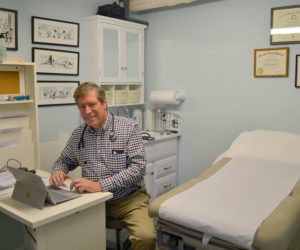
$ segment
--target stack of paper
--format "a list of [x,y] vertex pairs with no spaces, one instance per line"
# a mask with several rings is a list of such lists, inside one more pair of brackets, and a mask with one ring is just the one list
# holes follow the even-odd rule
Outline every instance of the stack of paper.
[[5,171],[5,172],[0,173],[0,190],[3,189],[5,189],[13,186],[15,182],[16,181],[14,177],[9,171]]

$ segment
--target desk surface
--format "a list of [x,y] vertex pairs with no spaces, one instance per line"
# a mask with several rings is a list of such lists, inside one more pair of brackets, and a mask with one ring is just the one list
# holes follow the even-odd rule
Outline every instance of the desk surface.
[[[72,214],[76,213],[93,206],[104,202],[112,197],[112,193],[106,192],[98,192],[96,193],[84,193],[81,197],[65,202],[59,204],[54,206],[47,203],[42,210],[32,207],[24,203],[15,200],[11,198],[11,194],[8,194],[0,198],[0,211],[22,223],[32,228],[36,228],[44,225]],[[37,170],[37,174],[44,177],[49,176],[49,173],[41,170]],[[70,180],[67,180],[65,184],[70,185]]]

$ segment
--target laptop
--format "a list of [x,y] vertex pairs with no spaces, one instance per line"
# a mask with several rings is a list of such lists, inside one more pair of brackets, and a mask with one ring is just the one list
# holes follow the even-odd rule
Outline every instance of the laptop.
[[21,169],[11,167],[7,167],[10,172],[12,173],[16,180],[16,183],[13,191],[12,198],[19,201],[23,202],[31,206],[41,209],[43,208],[46,202],[55,205],[62,202],[77,198],[81,196],[80,194],[74,191],[70,191],[62,189],[58,187],[51,185],[47,187],[41,177],[35,174],[25,171]]

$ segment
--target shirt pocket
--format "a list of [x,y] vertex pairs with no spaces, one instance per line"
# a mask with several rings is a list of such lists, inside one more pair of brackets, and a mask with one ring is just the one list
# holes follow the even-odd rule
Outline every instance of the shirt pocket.
[[126,168],[126,154],[124,150],[120,149],[112,149],[111,153],[107,158],[106,165],[109,170],[114,173],[117,173]]

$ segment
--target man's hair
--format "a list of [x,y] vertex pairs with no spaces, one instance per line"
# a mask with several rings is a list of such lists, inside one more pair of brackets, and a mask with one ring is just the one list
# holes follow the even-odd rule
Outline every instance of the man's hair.
[[95,90],[97,95],[97,99],[103,104],[103,103],[105,99],[105,93],[97,84],[90,82],[85,82],[81,84],[76,88],[76,89],[74,93],[74,98],[76,103],[78,104],[78,99],[84,95],[85,95],[91,91]]

